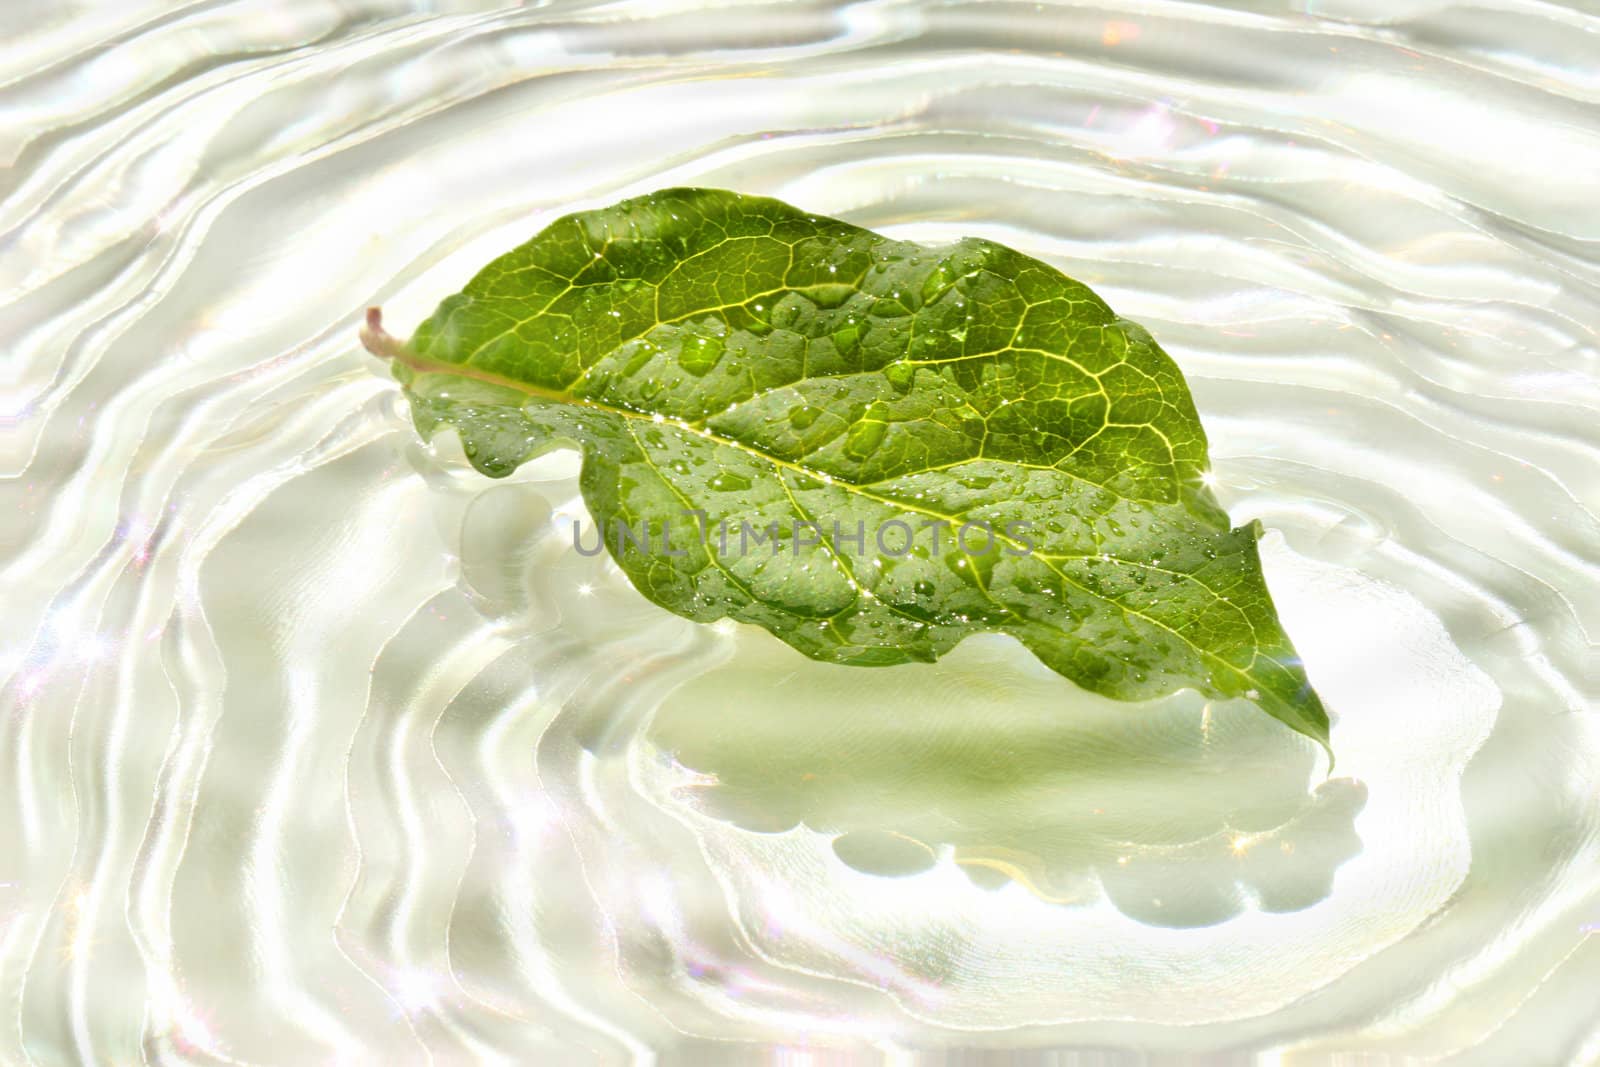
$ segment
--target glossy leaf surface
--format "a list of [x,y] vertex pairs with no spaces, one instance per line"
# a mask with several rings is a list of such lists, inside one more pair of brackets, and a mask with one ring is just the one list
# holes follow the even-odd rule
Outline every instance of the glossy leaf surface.
[[1046,264],[985,239],[936,248],[906,243],[768,199],[715,190],[675,189],[562,218],[482,271],[402,344],[385,333],[374,313],[364,335],[369,349],[393,359],[423,436],[453,426],[477,469],[497,477],[556,445],[583,450],[582,492],[607,546],[636,587],[653,602],[690,619],[754,622],[815,659],[867,666],[933,660],[975,631],[1006,632],[1080,687],[1121,699],[1144,699],[1191,686],[1213,697],[1242,697],[1326,746],[1329,723],[1278,620],[1259,566],[1256,524],[1234,530],[1201,479],[1208,465],[1205,435],[1181,372],[1144,329],[1115,315],[1092,291]]

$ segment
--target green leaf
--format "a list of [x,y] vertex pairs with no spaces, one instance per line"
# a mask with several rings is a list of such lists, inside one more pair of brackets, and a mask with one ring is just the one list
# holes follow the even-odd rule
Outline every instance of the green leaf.
[[[554,446],[583,450],[582,493],[617,562],[646,598],[689,619],[754,622],[815,659],[866,666],[933,660],[975,631],[1006,632],[1080,687],[1120,699],[1146,699],[1190,686],[1213,698],[1244,697],[1326,748],[1329,721],[1278,621],[1259,567],[1257,523],[1236,530],[1201,479],[1208,465],[1205,435],[1180,371],[1143,328],[1117,317],[1092,291],[1046,264],[984,239],[927,249],[763,198],[716,190],[674,189],[565,217],[489,265],[402,344],[384,332],[375,310],[362,337],[372,351],[393,359],[423,437],[451,425],[476,469],[497,478]],[[777,529],[778,551],[745,535]]]

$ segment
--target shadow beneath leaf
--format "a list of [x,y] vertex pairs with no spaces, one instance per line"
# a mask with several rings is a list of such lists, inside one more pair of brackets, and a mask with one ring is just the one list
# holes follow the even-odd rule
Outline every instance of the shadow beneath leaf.
[[1148,924],[1179,928],[1213,925],[1251,908],[1279,912],[1304,909],[1328,896],[1337,867],[1362,848],[1353,823],[1366,801],[1366,787],[1351,778],[1311,783],[1322,757],[1315,746],[1245,702],[1207,703],[1190,691],[1141,705],[1108,700],[1083,692],[1036,663],[1020,647],[993,635],[970,639],[937,664],[865,669],[806,661],[769,636],[746,628],[733,659],[678,688],[659,708],[650,727],[652,742],[702,777],[684,796],[702,813],[752,831],[779,832],[801,825],[835,836],[834,849],[842,863],[885,878],[918,873],[948,855],[980,887],[1018,882],[1043,899],[1066,905],[1093,903],[1104,896],[1126,915]]

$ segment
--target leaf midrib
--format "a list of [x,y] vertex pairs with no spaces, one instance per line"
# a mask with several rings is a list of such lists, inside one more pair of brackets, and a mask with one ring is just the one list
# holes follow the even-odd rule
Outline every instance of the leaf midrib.
[[[474,380],[554,402],[578,406],[621,417],[671,426],[715,444],[730,447],[822,484],[839,485],[877,503],[929,516],[953,524],[959,518],[891,497],[877,495],[848,480],[819,472],[764,452],[745,443],[667,416],[607,404],[472,367],[421,356],[398,344],[387,354],[416,372],[441,374]],[[1252,647],[1252,667],[1241,668],[1213,652],[1198,645],[1169,625],[1090,589],[1065,574],[1052,560],[1090,557],[1055,556],[1034,552],[1060,579],[1094,599],[1167,632],[1203,658],[1221,666],[1248,682],[1259,684],[1249,671],[1260,658],[1259,648]],[[1165,569],[1115,557],[1107,557],[1102,561],[1166,573]],[[1216,598],[1242,614],[1254,637],[1255,630],[1247,615],[1199,581],[1193,579]],[[1025,546],[1013,538],[991,531],[992,536],[1026,552]],[[985,597],[1010,614],[1013,610],[998,601],[984,589]]]

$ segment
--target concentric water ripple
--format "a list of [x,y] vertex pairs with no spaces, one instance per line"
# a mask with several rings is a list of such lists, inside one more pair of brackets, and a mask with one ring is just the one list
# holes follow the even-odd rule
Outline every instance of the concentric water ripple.
[[[574,2],[524,6],[481,0],[147,0],[108,6],[14,5],[0,19],[0,886],[0,1064],[1147,1063],[1600,1063],[1600,167],[1600,8],[1538,0],[1236,0],[1232,3]],[[1310,745],[1246,706],[1178,696],[1132,708],[1080,694],[1002,638],[972,639],[941,663],[868,671],[810,663],[759,630],[691,624],[648,605],[609,564],[571,551],[570,526],[584,519],[571,455],[553,455],[496,484],[473,474],[450,439],[417,443],[395,386],[354,341],[360,311],[379,302],[404,332],[482,264],[563,213],[676,183],[761,192],[914,240],[988,236],[1056,263],[1153,331],[1190,376],[1233,520],[1263,519],[1268,582],[1334,720],[1335,777]]]

